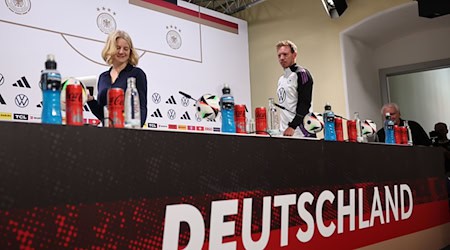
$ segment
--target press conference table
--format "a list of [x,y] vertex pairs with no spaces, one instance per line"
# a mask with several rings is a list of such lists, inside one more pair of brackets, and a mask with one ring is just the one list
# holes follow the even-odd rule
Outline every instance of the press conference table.
[[356,248],[377,249],[387,248],[440,249],[450,244],[450,214],[444,174],[444,159],[440,151],[433,148],[291,139],[270,137],[121,129],[0,122],[0,249],[50,249],[61,248],[96,249],[240,249],[352,249]]

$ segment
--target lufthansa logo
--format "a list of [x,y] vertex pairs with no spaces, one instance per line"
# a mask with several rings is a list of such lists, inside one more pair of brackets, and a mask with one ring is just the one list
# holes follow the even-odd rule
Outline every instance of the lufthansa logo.
[[156,104],[160,103],[161,99],[161,97],[159,93],[153,93],[152,96],[152,101]]
[[4,77],[1,73],[0,76],[0,86],[3,85],[3,84],[5,81]]
[[5,0],[6,3],[9,9],[13,12],[20,15],[26,14],[31,8],[31,4],[30,0]]
[[169,119],[174,120],[176,118],[176,114],[175,110],[171,109],[169,110],[168,110],[167,114],[169,118]]
[[29,99],[26,95],[22,94],[20,94],[15,97],[15,103],[18,107],[23,108],[27,107],[29,103]]
[[182,106],[187,107],[189,104],[189,99],[183,96],[181,99],[182,105]]
[[97,8],[98,11],[106,11],[108,12],[103,12],[98,15],[97,20],[97,25],[100,30],[101,31],[106,34],[109,34],[116,30],[117,26],[116,22],[113,16],[114,14],[115,16],[115,12],[112,12],[112,16],[110,13],[111,13],[111,9],[103,7],[100,9],[101,8]]
[[280,88],[277,92],[278,98],[280,103],[284,103],[284,102],[286,98],[286,93],[284,88]]
[[179,29],[175,26],[170,25],[172,26],[167,26],[166,29],[170,29],[169,30],[166,35],[166,41],[170,48],[175,49],[175,50],[180,48],[182,44],[182,39],[180,33],[181,33],[181,29]]

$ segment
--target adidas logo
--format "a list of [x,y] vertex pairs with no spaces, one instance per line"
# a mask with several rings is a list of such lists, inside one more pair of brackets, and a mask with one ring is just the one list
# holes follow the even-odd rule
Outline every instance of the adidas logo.
[[162,117],[162,115],[159,109],[158,108],[155,112],[154,111],[152,115],[151,113],[151,117],[163,118]]
[[26,78],[25,77],[21,77],[21,79],[20,79],[12,85],[15,87],[26,88],[31,88]]
[[38,108],[42,108],[43,104],[42,100],[40,103],[35,106]]
[[87,104],[85,104],[84,107],[84,111],[89,112],[90,110]]
[[5,105],[6,105],[6,103],[1,95],[0,96],[0,104]]
[[177,104],[174,97],[172,95],[166,102],[166,104],[175,104],[176,105]]
[[183,120],[191,120],[191,119],[187,111],[181,116],[182,121]]

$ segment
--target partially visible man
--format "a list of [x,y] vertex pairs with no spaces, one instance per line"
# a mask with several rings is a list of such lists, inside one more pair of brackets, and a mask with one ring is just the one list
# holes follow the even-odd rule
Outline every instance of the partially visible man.
[[[410,128],[412,136],[413,145],[418,145],[431,146],[431,141],[427,134],[420,124],[414,121],[408,120],[408,124]],[[401,119],[401,115],[399,106],[395,103],[389,103],[382,106],[381,113],[384,121],[386,113],[390,113],[391,117],[394,121],[396,126],[405,126],[405,120]],[[381,143],[385,141],[385,135],[384,126],[377,133],[378,139]]]
[[434,127],[434,131],[436,132],[437,137],[433,143],[433,146],[442,148],[444,151],[446,173],[447,171],[450,175],[450,141],[447,137],[448,131],[447,125],[445,123],[440,122],[436,123]]
[[284,70],[284,74],[279,78],[277,91],[278,103],[287,110],[281,110],[280,115],[280,131],[285,136],[308,137],[315,136],[308,133],[303,126],[303,118],[300,116],[308,115],[311,105],[313,82],[313,78],[308,70],[296,64],[297,52],[297,46],[292,42],[288,40],[277,42],[276,45],[278,60]]

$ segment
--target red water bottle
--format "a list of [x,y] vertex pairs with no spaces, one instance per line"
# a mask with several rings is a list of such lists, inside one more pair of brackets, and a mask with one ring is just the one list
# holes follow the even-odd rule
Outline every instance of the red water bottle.
[[123,128],[124,126],[124,90],[120,88],[112,88],[110,89],[109,89],[107,94],[109,119],[110,123],[110,127],[119,128]]
[[267,125],[266,108],[264,107],[259,107],[255,109],[255,119],[256,133],[258,134],[262,134],[267,135]]
[[65,92],[66,100],[66,124],[69,125],[79,126],[83,125],[83,107],[82,98],[83,100],[82,91],[82,85],[80,84],[69,84],[66,88],[66,94]]
[[356,120],[349,120],[347,121],[347,125],[348,141],[351,142],[357,142],[357,135]]
[[402,138],[403,140],[401,128],[397,125],[394,125],[394,129],[395,143],[398,144],[403,144]]
[[245,105],[235,105],[234,108],[235,116],[236,132],[239,133],[246,133],[246,110]]
[[342,118],[336,117],[335,118],[335,124],[336,140],[339,141],[344,141],[343,130]]

